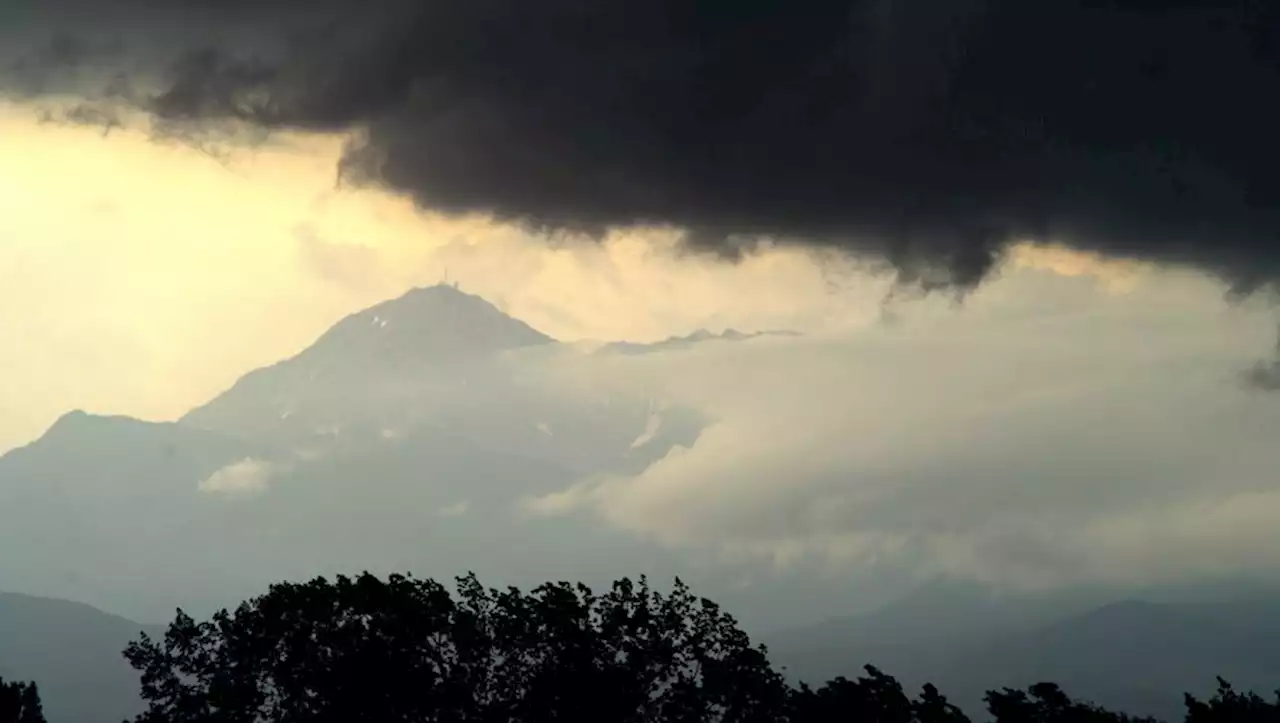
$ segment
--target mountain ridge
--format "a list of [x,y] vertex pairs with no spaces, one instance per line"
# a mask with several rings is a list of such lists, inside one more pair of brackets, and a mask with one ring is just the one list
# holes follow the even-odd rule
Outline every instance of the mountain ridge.
[[[463,378],[477,360],[501,352],[559,343],[551,337],[506,314],[481,297],[462,292],[455,287],[441,284],[411,289],[400,296],[347,315],[323,332],[315,341],[296,355],[242,374],[230,388],[185,413],[178,421],[186,425],[238,433],[250,417],[261,423],[278,418],[277,428],[297,425],[288,418],[300,413],[293,400],[315,394],[317,389],[359,386],[365,388],[433,377],[438,384]],[[311,428],[296,430],[294,436],[306,436],[333,420],[307,420]],[[258,427],[256,433],[269,431]]]
[[[1270,691],[1280,679],[1280,660],[1273,655],[1280,646],[1280,593],[1262,588],[1250,593],[1247,586],[1225,596],[1206,585],[1200,596],[1217,598],[1213,602],[1160,600],[1161,590],[1085,604],[1064,602],[1057,612],[1042,606],[1055,598],[1009,596],[990,610],[1010,616],[1005,625],[948,634],[932,635],[911,626],[937,624],[921,615],[920,591],[869,613],[764,637],[776,663],[786,667],[791,677],[812,682],[857,673],[865,663],[875,665],[911,688],[931,682],[970,715],[983,711],[982,696],[987,689],[1006,687],[1019,688],[1047,680],[1059,684],[1073,697],[1092,700],[1111,709],[1173,721],[1182,719],[1182,692],[1211,695],[1216,676],[1222,676],[1244,690]],[[968,619],[962,610],[946,611],[946,595],[936,599],[940,616],[951,613],[950,627],[963,630]]]
[[627,355],[638,355],[663,351],[687,349],[701,343],[721,341],[732,342],[747,341],[763,337],[797,337],[802,335],[798,332],[786,330],[774,330],[750,332],[743,332],[733,328],[728,328],[718,334],[705,328],[700,328],[684,336],[675,335],[659,341],[648,342],[612,341],[601,345],[595,353],[617,353]]
[[126,720],[143,710],[137,676],[122,655],[125,646],[141,634],[162,634],[163,628],[139,623],[83,603],[63,599],[0,591],[0,676],[8,680],[31,680],[37,683],[42,695],[45,714],[50,723],[85,723],[98,720]]
[[[524,350],[560,344],[476,296],[437,284],[347,315],[296,356],[246,373],[228,390],[171,423],[71,411],[28,446],[0,457],[0,543],[34,553],[0,564],[0,586],[88,602],[143,618],[171,609],[168,600],[204,610],[227,604],[278,578],[389,564],[427,574],[442,574],[452,558],[444,553],[465,541],[466,566],[477,565],[495,577],[541,575],[527,566],[545,556],[590,559],[603,572],[607,554],[636,561],[661,557],[650,542],[633,542],[624,532],[596,530],[592,519],[533,520],[523,513],[525,497],[552,494],[586,479],[639,473],[676,447],[693,445],[706,423],[697,412],[623,390],[566,389],[543,381],[542,366],[562,363],[561,354],[528,355]],[[522,554],[491,554],[470,531],[483,524],[507,532]],[[377,529],[356,535],[351,515],[379,518]],[[590,546],[578,546],[573,536],[595,535]],[[646,551],[637,558],[622,548]],[[563,362],[579,358],[565,350]]]

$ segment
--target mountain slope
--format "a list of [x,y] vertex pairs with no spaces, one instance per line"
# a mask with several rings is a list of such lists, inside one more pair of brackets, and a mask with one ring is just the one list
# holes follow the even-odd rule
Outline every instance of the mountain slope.
[[184,416],[181,423],[306,453],[375,444],[382,438],[402,438],[424,430],[445,429],[493,452],[528,457],[581,475],[610,471],[637,471],[663,456],[674,445],[691,445],[706,422],[690,410],[666,406],[639,395],[630,398],[619,394],[567,394],[563,388],[545,384],[540,374],[573,353],[548,336],[505,314],[485,300],[439,284],[414,291],[345,318],[294,358],[246,374],[228,391]]
[[962,652],[989,645],[992,641],[1045,626],[1098,604],[1091,595],[998,595],[982,584],[942,578],[927,582],[901,598],[867,613],[830,620],[814,625],[773,633],[765,638],[776,661],[786,666],[792,678],[809,681],[825,680],[838,675],[852,676],[869,662],[914,686],[936,677],[939,671],[948,669]]
[[173,542],[185,538],[200,504],[199,484],[232,462],[263,453],[263,447],[212,432],[170,423],[152,423],[121,417],[102,417],[75,411],[64,416],[38,441],[0,457],[0,549],[23,553],[4,555],[0,563],[0,587],[89,601],[122,610],[152,589],[150,578],[158,570],[170,570],[171,581],[198,593],[214,586],[202,577],[202,558],[181,554]]
[[84,600],[143,619],[164,619],[178,603],[197,612],[235,603],[273,581],[324,573],[399,569],[446,578],[470,568],[504,581],[591,576],[626,565],[626,573],[675,569],[642,566],[666,559],[658,546],[616,530],[598,529],[590,519],[535,519],[524,512],[525,500],[609,475],[637,474],[676,447],[693,445],[706,422],[698,413],[624,390],[593,387],[563,372],[587,357],[451,286],[420,289],[345,318],[294,358],[248,373],[231,389],[172,424],[72,413],[36,442],[0,459],[0,544],[31,552],[0,561],[0,587]]
[[229,390],[185,415],[180,421],[186,425],[245,436],[296,441],[331,434],[359,420],[389,416],[390,410],[409,415],[407,400],[423,397],[452,396],[459,388],[483,379],[499,353],[556,343],[550,337],[505,314],[485,300],[444,285],[415,289],[400,297],[345,317],[297,356],[246,374]]
[[39,686],[47,720],[51,723],[91,723],[95,721],[113,722],[131,718],[142,709],[137,676],[122,655],[125,646],[142,632],[154,634],[159,631],[78,603],[0,592],[0,676],[8,680],[35,681]]
[[[1047,680],[1060,684],[1070,695],[1093,700],[1105,707],[1176,721],[1183,715],[1182,693],[1211,694],[1220,675],[1240,688],[1265,693],[1280,684],[1280,659],[1275,658],[1275,640],[1250,622],[1233,623],[1208,616],[1189,606],[1132,601],[1115,602],[1036,630],[1014,635],[961,652],[935,675],[939,686],[946,686],[958,700],[977,702],[983,690],[998,682],[1013,688]],[[1230,610],[1240,603],[1221,604],[1221,610]],[[1280,603],[1271,602],[1272,609],[1280,613]]]
[[837,675],[853,676],[868,662],[897,677],[909,689],[930,681],[972,716],[983,711],[982,694],[990,688],[1027,686],[1044,680],[1058,683],[1070,695],[1131,713],[1152,715],[1168,720],[1182,719],[1182,692],[1210,695],[1219,675],[1241,688],[1267,693],[1280,684],[1280,595],[1269,594],[1225,601],[1160,603],[1131,600],[1108,603],[1050,620],[1051,611],[1076,604],[1065,596],[979,601],[979,596],[932,597],[933,615],[926,615],[919,596],[877,612],[775,637],[770,642],[775,661],[786,665],[792,674],[807,680],[824,680]]

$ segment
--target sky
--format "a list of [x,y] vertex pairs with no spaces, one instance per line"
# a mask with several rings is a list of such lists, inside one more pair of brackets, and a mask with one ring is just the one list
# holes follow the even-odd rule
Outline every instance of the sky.
[[[569,240],[556,248],[543,236],[481,218],[454,219],[423,212],[402,196],[376,190],[336,188],[328,172],[341,150],[341,138],[296,136],[271,148],[220,161],[185,145],[152,142],[142,133],[119,130],[105,137],[95,129],[39,122],[36,106],[9,103],[0,114],[0,150],[6,162],[0,193],[8,229],[0,254],[3,335],[22,342],[5,345],[0,446],[11,447],[31,440],[66,410],[77,409],[169,420],[213,396],[247,371],[302,350],[338,318],[418,286],[452,279],[557,339],[654,341],[700,328],[840,332],[879,324],[894,313],[885,303],[892,280],[864,262],[832,253],[793,247],[763,251],[740,262],[684,256],[670,230],[619,231],[603,244]],[[1093,295],[1123,297],[1139,284],[1187,285],[1192,278],[1064,249],[1026,244],[1009,257],[1007,275],[1034,272],[1091,279]],[[1020,295],[1005,305],[1056,311],[1031,290],[1001,283],[961,307],[981,307],[983,299]],[[1216,290],[1207,304],[1227,309],[1226,297]]]
[[634,478],[595,481],[524,502],[531,516],[586,513],[644,539],[781,565],[807,556],[835,566],[911,551],[917,566],[1032,588],[1051,581],[1176,576],[1195,566],[1216,570],[1275,566],[1270,524],[1280,493],[1268,472],[1278,461],[1271,442],[1280,414],[1271,396],[1242,384],[1242,373],[1271,354],[1275,317],[1265,299],[1229,300],[1224,282],[1196,270],[1111,260],[1060,247],[1018,245],[995,278],[960,301],[947,294],[894,296],[891,274],[838,254],[792,247],[763,250],[740,261],[686,257],[666,230],[620,232],[606,242],[556,242],[498,222],[439,218],[384,190],[334,189],[329,173],[341,140],[300,136],[283,145],[221,161],[181,144],[157,144],[139,133],[37,123],[29,106],[6,107],[0,154],[6,161],[0,196],[9,229],[0,250],[0,334],[19,343],[3,345],[1,440],[7,448],[29,442],[69,408],[170,420],[221,391],[245,372],[296,353],[346,313],[447,277],[560,340],[657,340],[701,328],[796,329],[808,336],[604,366],[559,367],[550,381],[571,393],[586,381],[652,390],[721,420],[695,445]]
[[[171,419],[228,387],[240,374],[301,351],[341,316],[400,294],[410,287],[451,279],[559,339],[656,340],[706,327],[764,329],[856,324],[874,314],[878,289],[827,290],[851,264],[834,262],[830,271],[809,252],[788,249],[733,266],[711,260],[689,263],[676,259],[671,232],[623,233],[601,246],[580,243],[559,251],[517,229],[478,220],[443,219],[416,211],[409,201],[387,193],[334,188],[331,170],[342,140],[302,137],[283,147],[219,161],[181,144],[153,144],[145,135],[40,123],[32,106],[8,105],[0,114],[0,156],[6,160],[0,202],[8,226],[0,257],[3,334],[22,343],[5,345],[0,448],[26,443],[70,408]],[[855,309],[840,297],[867,301]]]
[[420,285],[452,280],[559,340],[657,340],[702,328],[803,331],[805,336],[560,371],[566,391],[583,379],[658,389],[719,419],[691,450],[674,453],[636,477],[594,480],[524,501],[529,516],[581,513],[662,544],[767,559],[778,565],[813,554],[833,565],[897,555],[917,566],[1018,586],[1280,568],[1272,521],[1280,510],[1276,343],[1277,123],[1277,51],[1261,31],[1276,20],[1264,6],[1233,14],[1213,3],[1084,5],[1054,0],[1030,16],[1015,2],[960,2],[942,16],[911,0],[820,0],[809,13],[770,16],[776,3],[613,3],[595,10],[556,0],[529,14],[517,2],[316,2],[303,12],[285,2],[223,5],[122,0],[94,17],[76,0],[5,6],[21,36],[0,80],[0,450],[28,443],[70,408],[172,420],[253,369],[297,353],[342,316]]

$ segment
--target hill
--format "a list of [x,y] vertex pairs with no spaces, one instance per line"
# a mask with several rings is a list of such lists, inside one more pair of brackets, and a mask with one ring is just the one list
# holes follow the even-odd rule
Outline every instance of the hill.
[[[239,460],[263,454],[264,447],[213,432],[171,423],[150,423],[123,417],[98,416],[76,411],[63,416],[38,441],[0,457],[0,547],[11,552],[0,563],[0,589],[32,591],[58,597],[85,600],[110,609],[130,610],[138,597],[151,591],[134,587],[160,571],[192,595],[207,595],[217,589],[218,581],[207,578],[199,556],[184,558],[175,548],[198,525],[202,498],[199,485],[224,467]],[[167,604],[149,612],[167,615],[174,605]]]
[[143,631],[155,634],[158,630],[73,602],[0,592],[0,676],[8,680],[35,680],[41,690],[46,718],[51,723],[87,723],[91,721],[118,721],[130,718],[142,709],[137,676],[122,655],[123,648]]
[[1218,594],[1214,600],[1157,602],[1135,599],[1098,603],[1102,591],[997,597],[976,588],[930,587],[900,602],[868,614],[767,637],[773,658],[798,679],[819,680],[853,672],[869,662],[892,674],[910,688],[931,682],[969,713],[982,711],[982,693],[993,687],[1023,687],[1042,681],[1054,681],[1076,698],[1092,700],[1108,708],[1175,721],[1183,718],[1182,692],[1211,695],[1218,675],[1242,688],[1266,692],[1280,684],[1280,661],[1274,654],[1280,640],[1280,595],[1273,591]]

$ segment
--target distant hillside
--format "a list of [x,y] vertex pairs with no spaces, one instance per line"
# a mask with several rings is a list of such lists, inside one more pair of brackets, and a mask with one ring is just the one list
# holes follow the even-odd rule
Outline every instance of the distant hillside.
[[41,439],[0,457],[0,549],[7,551],[0,560],[0,589],[18,589],[83,600],[114,609],[127,610],[147,588],[129,590],[134,581],[146,581],[161,571],[193,595],[204,595],[217,588],[217,582],[205,579],[205,571],[219,564],[202,551],[182,558],[177,543],[187,538],[200,517],[200,483],[224,467],[239,460],[265,454],[265,447],[217,433],[170,423],[150,423],[123,417],[108,417],[72,412],[59,419]]
[[154,634],[160,631],[78,603],[0,592],[0,676],[8,680],[34,681],[39,685],[47,720],[51,723],[114,723],[131,717],[142,710],[137,676],[122,655],[123,648],[143,631]]
[[1107,707],[1178,720],[1184,711],[1180,693],[1211,694],[1216,676],[1222,676],[1240,688],[1266,694],[1280,686],[1280,660],[1277,634],[1280,598],[1265,601],[1272,614],[1262,617],[1242,614],[1262,601],[1254,600],[1225,602],[1211,605],[1163,604],[1134,600],[1111,603],[1071,618],[982,646],[938,675],[940,681],[950,681],[956,693],[974,695],[994,678],[1014,687],[1050,679],[1075,695],[1091,698]]
[[787,667],[792,676],[811,681],[855,673],[870,662],[913,688],[929,681],[972,715],[981,711],[983,692],[994,687],[1023,687],[1043,680],[1058,683],[1072,696],[1093,700],[1109,708],[1176,721],[1183,717],[1182,693],[1210,694],[1219,674],[1240,688],[1268,692],[1280,685],[1280,595],[1273,592],[1217,602],[1149,602],[1133,600],[1095,605],[1074,613],[1061,612],[1083,603],[1065,596],[994,598],[953,589],[928,591],[873,613],[767,638],[774,661]]

